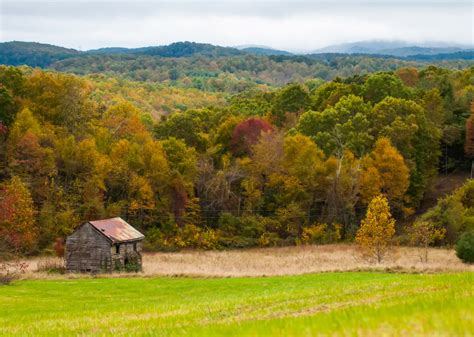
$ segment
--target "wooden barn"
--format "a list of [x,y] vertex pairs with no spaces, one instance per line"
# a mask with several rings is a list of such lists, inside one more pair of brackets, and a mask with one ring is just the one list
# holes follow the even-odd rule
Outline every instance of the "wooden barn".
[[89,272],[93,273],[119,271],[121,270],[132,271],[136,271],[141,270],[142,262],[142,242],[145,236],[121,218],[117,217],[108,219],[86,222],[79,226],[75,230],[66,240],[65,252],[66,268],[69,272]]

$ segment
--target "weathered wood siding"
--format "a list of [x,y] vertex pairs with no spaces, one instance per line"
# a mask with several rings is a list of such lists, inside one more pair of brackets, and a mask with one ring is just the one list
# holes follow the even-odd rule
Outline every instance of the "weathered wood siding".
[[97,272],[112,271],[111,244],[109,240],[98,232],[88,223],[81,226],[81,227],[67,238],[65,250],[66,264],[67,271],[78,272]]
[[[132,262],[138,263],[141,267],[142,263],[142,241],[136,241],[134,242],[129,242],[112,245],[111,250],[113,268],[117,269],[125,267],[127,262]],[[118,252],[116,251],[118,246]]]

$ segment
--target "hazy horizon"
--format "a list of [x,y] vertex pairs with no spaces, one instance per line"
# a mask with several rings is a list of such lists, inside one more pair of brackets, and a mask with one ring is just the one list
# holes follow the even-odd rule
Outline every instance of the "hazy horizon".
[[295,52],[307,52],[331,45],[361,41],[404,41],[414,45],[426,43],[447,43],[473,46],[472,4],[468,1],[457,1],[453,2],[420,0],[414,2],[404,1],[372,1],[360,2],[353,0],[331,2],[323,1],[301,2],[275,1],[223,1],[219,2],[203,1],[151,1],[132,3],[113,1],[92,2],[85,0],[70,2],[65,0],[45,1],[8,1],[1,1],[0,14],[1,23],[0,38],[2,42],[15,40],[40,42],[82,50],[110,47],[125,47],[130,48],[163,45],[179,41],[191,41],[231,47],[246,45],[258,45]]

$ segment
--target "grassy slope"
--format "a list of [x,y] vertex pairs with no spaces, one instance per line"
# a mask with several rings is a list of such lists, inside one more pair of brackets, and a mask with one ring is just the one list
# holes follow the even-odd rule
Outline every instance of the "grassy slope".
[[474,273],[425,275],[417,274],[348,273],[326,273],[300,276],[261,278],[194,279],[190,278],[117,278],[66,280],[22,281],[7,287],[0,287],[0,335],[69,335],[73,334],[100,335],[206,336],[223,336],[262,335],[308,336],[329,334],[374,336],[393,335],[467,335],[474,330]]

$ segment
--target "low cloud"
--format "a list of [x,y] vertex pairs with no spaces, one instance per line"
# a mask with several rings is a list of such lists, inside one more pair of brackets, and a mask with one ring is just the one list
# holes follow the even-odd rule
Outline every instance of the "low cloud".
[[3,1],[1,5],[1,27],[0,39],[4,41],[17,40],[45,42],[75,48],[87,49],[108,46],[118,46],[133,47],[149,45],[158,45],[185,40],[212,43],[222,45],[262,44],[278,48],[301,51],[313,50],[330,44],[361,40],[383,39],[388,40],[405,40],[411,42],[442,41],[471,44],[473,35],[472,7],[469,1],[449,2],[420,0],[416,2],[393,1],[362,2],[347,0],[338,2],[317,1],[313,2],[261,1],[256,2],[240,1],[203,2],[199,1],[150,2],[84,1],[67,2],[63,1]]

